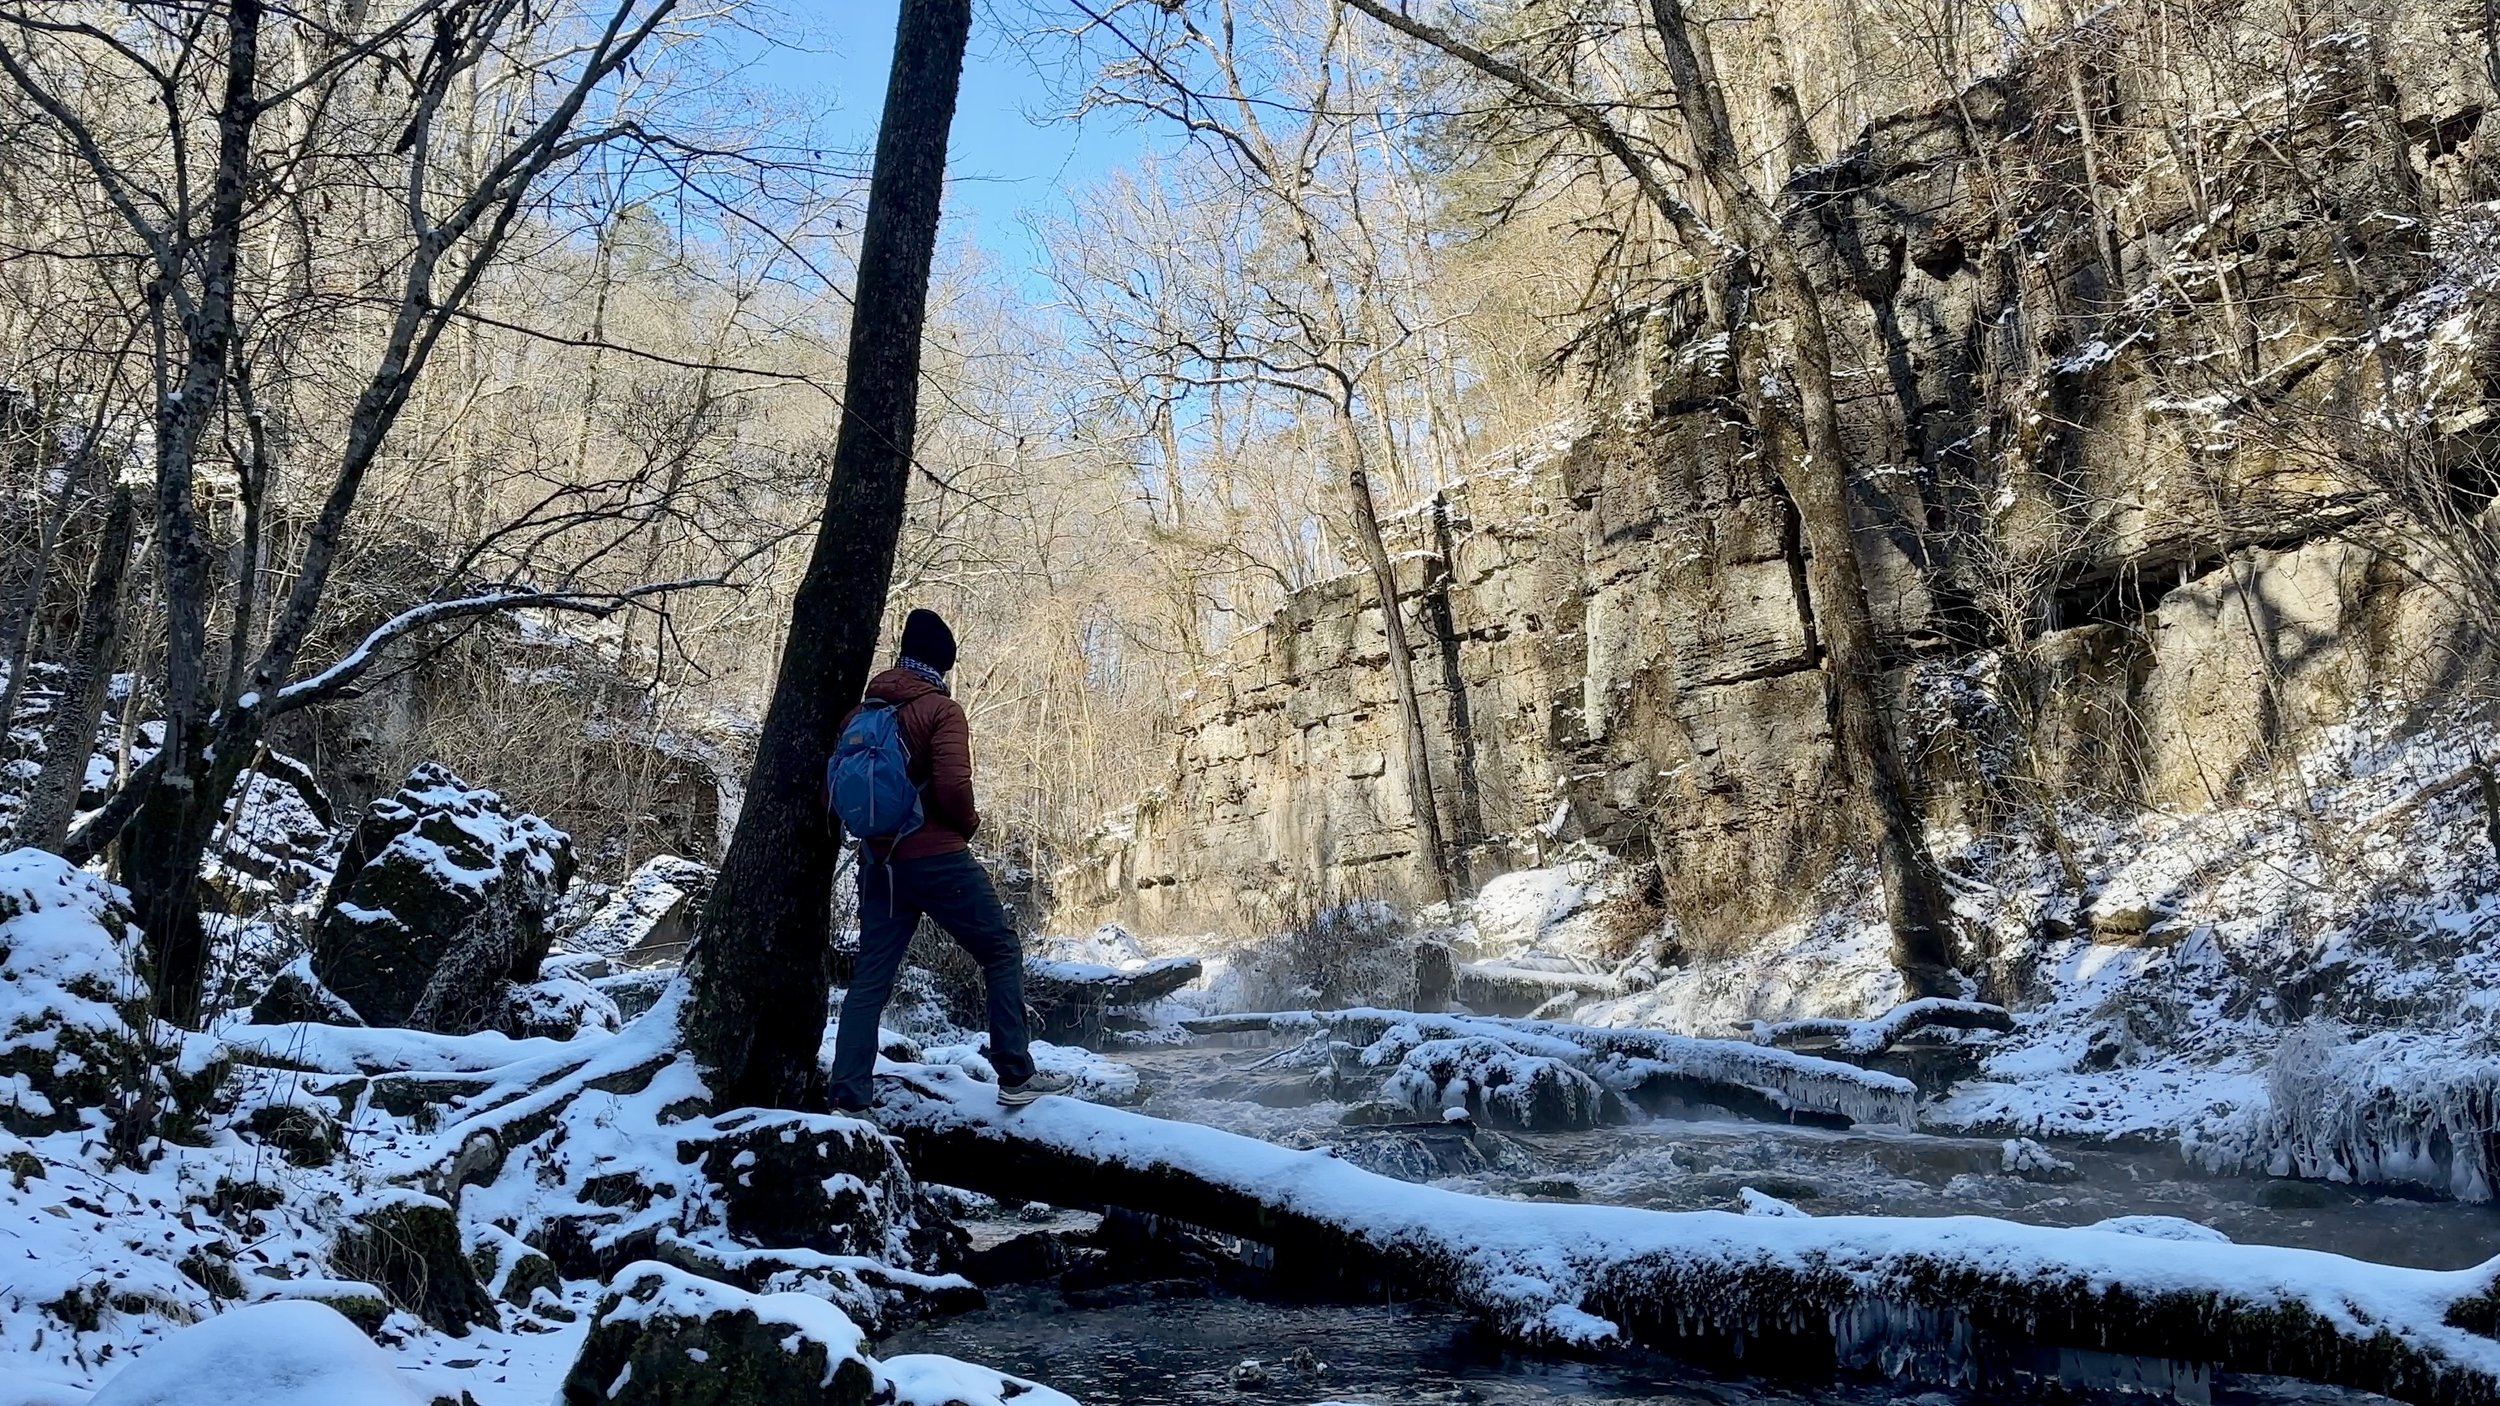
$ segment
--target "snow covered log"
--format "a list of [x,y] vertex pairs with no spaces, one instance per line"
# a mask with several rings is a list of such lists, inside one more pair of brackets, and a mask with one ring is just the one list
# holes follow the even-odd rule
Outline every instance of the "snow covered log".
[[1909,1001],[1872,1020],[1821,1018],[1770,1023],[1754,1022],[1753,1037],[1757,1043],[1784,1048],[1824,1042],[1845,1055],[1877,1056],[1918,1031],[1929,1029],[1982,1030],[2010,1033],[2015,1027],[2013,1017],[2005,1008],[1987,1003],[1932,997]]
[[1624,995],[1621,981],[1605,974],[1534,967],[1515,963],[1460,963],[1455,970],[1455,997],[1461,1005],[1490,1016],[1527,1016],[1562,998],[1571,1004]]
[[1839,1125],[1875,1123],[1909,1126],[1914,1120],[1917,1088],[1907,1079],[1834,1060],[1733,1040],[1703,1039],[1637,1029],[1582,1026],[1558,1022],[1355,1008],[1320,1012],[1305,1011],[1188,1020],[1183,1026],[1196,1034],[1236,1034],[1262,1030],[1364,1045],[1363,1064],[1392,1067],[1418,1046],[1430,1041],[1483,1040],[1509,1047],[1520,1055],[1562,1060],[1625,1099],[1656,1110],[1672,1105],[1701,1105],[1764,1121]]
[[1040,1018],[1035,1034],[1045,1040],[1091,1046],[1100,1042],[1112,1012],[1139,1007],[1164,998],[1199,978],[1203,969],[1198,958],[1178,957],[1155,960],[1133,968],[1029,958],[1025,960],[1024,987],[1027,1003]]
[[2215,1370],[2298,1377],[2433,1406],[2500,1404],[2500,1260],[2453,1273],[2393,1268],[2314,1251],[2222,1243],[2180,1243],[2100,1230],[2044,1228],[1984,1218],[1778,1217],[1494,1200],[1384,1179],[1329,1155],[1057,1098],[1008,1112],[989,1088],[955,1071],[919,1066],[882,1083],[877,1120],[903,1138],[916,1173],[934,1181],[1073,1207],[1123,1207],[1266,1245],[1280,1273],[1440,1299],[1469,1309],[1514,1340],[1589,1349],[1626,1344],[1794,1372],[1878,1370],[1938,1385],[2023,1386],[2051,1380],[2143,1386],[2198,1396]]

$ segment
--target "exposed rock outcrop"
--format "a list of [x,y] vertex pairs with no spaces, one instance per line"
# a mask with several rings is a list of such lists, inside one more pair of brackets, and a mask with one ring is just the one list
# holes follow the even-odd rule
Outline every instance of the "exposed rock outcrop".
[[[2467,651],[2435,562],[2372,551],[2374,498],[2337,457],[2279,442],[2313,414],[2320,436],[2394,364],[2454,363],[2468,384],[2493,336],[2476,207],[2452,196],[2462,156],[2417,132],[2473,131],[2493,102],[2482,74],[2449,62],[2455,28],[2429,5],[2310,44],[2297,81],[2306,98],[2252,156],[2191,191],[2165,151],[2147,150],[2117,254],[2071,198],[2080,157],[2060,76],[2017,72],[1934,109],[1878,121],[1840,158],[1802,173],[1786,196],[1837,336],[1861,555],[1929,817],[1984,822],[2026,802],[2017,769],[2067,794],[2199,808],[2277,785],[2283,747],[2346,719],[2356,699],[2435,697]],[[1577,838],[1659,870],[1667,906],[1690,942],[1737,942],[1816,908],[1819,885],[1854,861],[1795,517],[1752,446],[1728,361],[1723,289],[1692,285],[1652,306],[1619,373],[1629,415],[1482,466],[1431,503],[1388,521],[1435,774],[1478,883]],[[1356,892],[1413,904],[1430,892],[1411,829],[1382,623],[1368,584],[1351,575],[1298,590],[1182,707],[1170,782],[1112,825],[1058,884],[1063,929],[1114,919],[1153,934],[1276,931],[1326,897]],[[2230,344],[2215,306],[2181,291],[2220,269],[2244,302],[2270,308],[2263,338]],[[2240,394],[2265,396],[2275,439],[2233,408]],[[2471,433],[2489,414],[2471,407],[2423,433]]]
[[619,1275],[597,1312],[589,1335],[561,1390],[563,1406],[734,1406],[738,1403],[773,1402],[799,1406],[867,1406],[877,1385],[859,1329],[830,1304],[802,1294],[754,1295],[656,1263],[644,1262]]
[[127,898],[120,889],[48,852],[23,849],[0,854],[0,1128],[25,1138],[85,1127],[103,1134],[121,1154],[137,1156],[151,1135],[192,1141],[198,1115],[225,1069],[225,1056],[213,1039],[176,1033],[151,1019],[151,995]]
[[334,1245],[331,1260],[348,1279],[376,1285],[393,1305],[411,1312],[436,1329],[463,1336],[472,1325],[499,1326],[499,1313],[464,1250],[456,1214],[448,1203],[432,1197],[403,1192],[360,1214]]

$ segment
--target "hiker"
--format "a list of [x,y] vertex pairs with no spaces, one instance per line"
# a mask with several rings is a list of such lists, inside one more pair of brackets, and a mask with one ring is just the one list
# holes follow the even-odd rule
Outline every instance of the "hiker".
[[828,1097],[836,1109],[855,1113],[869,1107],[880,1019],[921,916],[929,916],[981,966],[986,995],[990,1061],[998,1076],[1000,1103],[1015,1107],[1073,1086],[1066,1076],[1037,1072],[1029,1053],[1030,1034],[1022,991],[1023,957],[1017,935],[984,870],[968,849],[980,821],[973,790],[967,715],[950,696],[945,677],[956,661],[957,644],[950,628],[934,611],[913,609],[903,625],[898,664],[870,680],[865,699],[844,721],[839,749],[828,765],[828,803],[858,843],[860,949],[841,1012]]

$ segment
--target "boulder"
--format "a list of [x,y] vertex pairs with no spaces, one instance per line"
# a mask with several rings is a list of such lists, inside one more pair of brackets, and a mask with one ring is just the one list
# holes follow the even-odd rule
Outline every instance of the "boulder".
[[169,1096],[149,1041],[151,999],[126,898],[115,886],[47,852],[23,849],[0,855],[0,1128],[25,1138],[77,1128],[107,1109],[143,1109]]
[[856,1117],[743,1109],[709,1123],[701,1135],[680,1140],[679,1161],[698,1163],[717,1196],[728,1234],[747,1245],[879,1258],[897,1257],[914,1228],[917,1199],[911,1179],[892,1143],[871,1124]]
[[625,1267],[603,1298],[582,1348],[560,1391],[561,1406],[741,1406],[768,1401],[783,1406],[867,1406],[879,1386],[874,1368],[862,1351],[863,1334],[837,1307],[803,1294],[752,1294],[657,1262],[643,1261]]
[[507,1233],[489,1227],[476,1240],[468,1258],[479,1283],[498,1300],[518,1308],[530,1308],[541,1290],[560,1294],[563,1282],[551,1258]]
[[514,1019],[513,984],[533,982],[548,949],[548,916],[575,868],[569,839],[535,816],[511,813],[496,793],[468,786],[446,769],[432,762],[414,769],[400,791],[371,805],[345,850],[317,921],[309,975],[351,1007],[364,1022],[461,1034],[505,1026]]
[[297,1300],[261,1303],[231,1310],[184,1328],[143,1351],[92,1397],[93,1406],[343,1406],[420,1406],[436,1397],[419,1389],[419,1379],[404,1372],[347,1319],[324,1304]]
[[1381,1089],[1382,1100],[1428,1116],[1461,1107],[1473,1118],[1488,1125],[1530,1131],[1583,1130],[1624,1118],[1621,1100],[1583,1072],[1557,1058],[1525,1053],[1487,1037],[1428,1040],[1411,1049]]
[[662,855],[645,862],[590,918],[563,939],[569,951],[602,956],[628,967],[674,966],[682,960],[693,935],[694,920],[716,876],[705,864],[671,855]]
[[253,1009],[253,1022],[268,1025],[302,1022],[355,1026],[364,1023],[356,1008],[331,991],[313,975],[310,955],[297,958],[279,971]]
[[624,1023],[617,1003],[586,981],[567,975],[556,975],[528,985],[512,984],[507,989],[505,1014],[496,1027],[517,1038],[541,1037],[567,1041],[585,1030],[614,1031]]
[[[1131,1011],[1171,995],[1201,977],[1203,966],[1197,958],[1174,957],[1121,967],[1028,958],[1025,963],[1025,994],[1027,1005],[1038,1018],[1033,1035],[1048,1042],[1098,1046],[1118,1012]],[[970,997],[977,1004],[980,999],[977,987]]]
[[243,1124],[259,1141],[279,1152],[289,1163],[301,1167],[326,1166],[335,1159],[343,1138],[336,1116],[312,1099],[265,1104],[253,1109]]
[[374,1285],[396,1306],[455,1336],[465,1335],[471,1325],[499,1326],[500,1314],[464,1250],[456,1216],[448,1202],[411,1192],[398,1192],[355,1216],[333,1244],[330,1259],[343,1276]]

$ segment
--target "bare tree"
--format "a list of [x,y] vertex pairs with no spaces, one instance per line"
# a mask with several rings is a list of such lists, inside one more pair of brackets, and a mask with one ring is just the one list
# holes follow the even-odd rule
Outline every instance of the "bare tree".
[[1345,526],[1379,608],[1398,711],[1404,779],[1427,893],[1438,900],[1454,896],[1464,881],[1464,844],[1444,824],[1397,572],[1380,529],[1374,482],[1379,473],[1411,495],[1423,487],[1398,471],[1401,457],[1383,392],[1392,360],[1424,330],[1395,301],[1387,240],[1373,230],[1362,105],[1351,94],[1348,72],[1358,67],[1340,11],[1325,7],[1301,73],[1272,75],[1258,72],[1229,0],[1204,27],[1182,6],[1121,5],[1087,13],[1118,40],[1096,100],[1149,111],[1191,135],[1261,205],[1274,244],[1269,268],[1254,272],[1248,315],[1219,325],[1160,319],[1146,330],[1158,343],[1148,354],[1169,379],[1208,389],[1247,384],[1265,386],[1324,408],[1330,453],[1345,489]]
[[64,843],[82,791],[124,623],[125,585],[133,538],[134,500],[131,488],[118,484],[113,490],[83,601],[80,631],[55,710],[46,729],[44,759],[11,839],[16,844],[57,851]]
[[[350,656],[313,679],[291,681],[315,630],[361,494],[438,346],[527,217],[531,199],[550,175],[609,143],[653,140],[631,120],[584,123],[593,96],[619,77],[673,13],[677,0],[624,0],[556,21],[514,0],[424,0],[335,22],[251,0],[218,0],[151,14],[135,27],[107,25],[74,0],[0,8],[0,74],[49,141],[102,190],[141,282],[153,383],[154,548],[165,613],[162,747],[66,849],[90,855],[111,839],[151,948],[160,1008],[175,1019],[196,1020],[205,953],[194,890],[201,855],[235,781],[275,716],[343,688],[372,656]],[[264,337],[287,288],[260,284],[248,250],[264,218],[301,191],[254,178],[260,163],[306,159],[276,137],[300,113],[297,131],[338,122],[369,149],[362,194],[400,217],[372,273],[388,291],[359,309],[382,333],[346,409],[320,507],[300,534],[283,599],[261,601],[262,571],[239,572],[221,612],[214,546],[200,507],[203,467],[222,443],[237,462],[251,558],[280,443],[253,383],[285,361],[285,342]],[[460,143],[445,127],[456,96],[480,68],[512,64],[515,87],[538,94],[464,162],[445,156]],[[497,592],[438,607],[423,623],[501,607]]]

